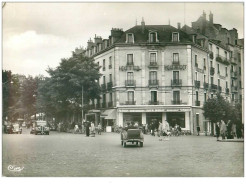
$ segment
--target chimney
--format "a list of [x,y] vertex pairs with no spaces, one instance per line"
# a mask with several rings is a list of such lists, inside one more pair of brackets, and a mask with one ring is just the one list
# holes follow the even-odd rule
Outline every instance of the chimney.
[[177,27],[180,31],[181,25],[181,23],[177,23]]
[[92,42],[91,38],[90,38],[87,43],[87,48],[89,49],[93,46],[93,42]]
[[212,15],[211,10],[209,16],[209,21],[212,26],[213,24],[213,13]]
[[102,37],[98,36],[95,34],[94,42],[97,46],[97,44],[102,42]]
[[143,33],[145,29],[145,24],[143,16],[142,18],[141,25],[142,33]]

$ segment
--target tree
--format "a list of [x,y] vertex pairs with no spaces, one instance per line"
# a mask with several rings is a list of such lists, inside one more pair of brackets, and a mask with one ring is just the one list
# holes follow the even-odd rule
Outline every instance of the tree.
[[203,106],[204,113],[205,118],[209,119],[210,121],[214,123],[219,122],[222,120],[226,121],[231,118],[231,115],[232,107],[229,102],[224,99],[219,93],[216,97],[208,99]]
[[68,113],[81,110],[82,86],[84,91],[83,95],[84,103],[87,104],[95,99],[99,99],[100,89],[98,82],[97,82],[101,76],[99,72],[100,68],[98,64],[94,63],[94,59],[87,57],[81,53],[79,54],[73,53],[72,57],[66,59],[62,59],[59,66],[54,69],[48,68],[47,72],[49,73],[50,77],[41,82],[38,89],[37,98],[38,109],[45,110],[46,114],[50,115],[54,114],[61,117]]

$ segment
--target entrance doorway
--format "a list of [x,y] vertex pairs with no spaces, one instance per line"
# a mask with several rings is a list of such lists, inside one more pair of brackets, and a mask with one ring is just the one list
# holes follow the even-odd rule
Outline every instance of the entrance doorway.
[[168,112],[166,113],[167,119],[167,120],[170,126],[174,127],[176,124],[180,125],[181,128],[185,128],[185,113],[183,112]]
[[150,124],[152,120],[156,120],[157,122],[162,121],[162,113],[160,112],[149,112],[151,113],[146,113],[146,120],[147,124]]

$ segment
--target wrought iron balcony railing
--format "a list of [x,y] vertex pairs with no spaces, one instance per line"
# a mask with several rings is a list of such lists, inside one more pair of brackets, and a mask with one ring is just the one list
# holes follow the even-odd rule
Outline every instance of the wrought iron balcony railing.
[[171,81],[171,86],[173,87],[178,86],[178,87],[182,86],[182,80],[180,79],[174,79],[172,80]]
[[136,85],[136,81],[134,80],[125,80],[125,86],[128,87],[135,87]]
[[179,105],[183,102],[180,100],[172,100],[172,104],[175,105]]
[[149,80],[149,86],[158,86],[159,84],[159,80]]
[[200,106],[200,101],[196,100],[195,102],[195,106]]
[[149,101],[149,105],[159,105],[159,101]]
[[125,104],[128,105],[135,105],[136,103],[136,101],[126,101]]

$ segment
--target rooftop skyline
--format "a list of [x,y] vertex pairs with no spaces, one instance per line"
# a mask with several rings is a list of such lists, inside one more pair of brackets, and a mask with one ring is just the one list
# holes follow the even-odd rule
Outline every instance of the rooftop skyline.
[[14,73],[29,75],[37,75],[41,74],[47,76],[46,70],[48,66],[53,67],[58,66],[61,59],[70,57],[72,52],[77,47],[86,47],[88,40],[96,35],[100,36],[104,39],[107,39],[112,28],[121,28],[125,31],[140,23],[143,17],[146,25],[168,25],[169,23],[177,29],[177,23],[181,22],[181,27],[185,24],[189,26],[201,16],[204,10],[208,16],[211,10],[214,16],[214,23],[217,23],[228,29],[236,28],[238,31],[239,38],[243,38],[243,26],[244,22],[243,11],[243,3],[7,3],[2,10],[3,14],[3,69],[10,70]]

